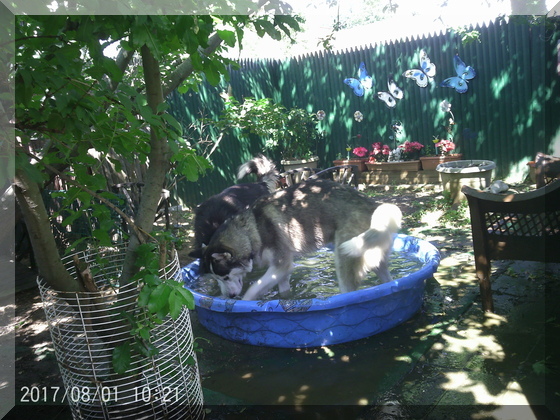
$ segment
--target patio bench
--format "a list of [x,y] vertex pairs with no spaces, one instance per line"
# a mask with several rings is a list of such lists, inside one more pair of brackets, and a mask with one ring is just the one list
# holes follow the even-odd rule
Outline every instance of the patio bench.
[[490,260],[520,260],[550,262],[560,262],[560,180],[556,180],[543,187],[526,193],[498,195],[477,190],[467,186],[462,187],[462,191],[467,198],[470,212],[476,273],[479,283],[483,309],[486,313],[494,311],[490,280],[491,270]]

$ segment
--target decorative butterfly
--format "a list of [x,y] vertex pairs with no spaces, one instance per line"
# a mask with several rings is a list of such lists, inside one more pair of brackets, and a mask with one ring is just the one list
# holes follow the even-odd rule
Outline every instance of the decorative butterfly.
[[403,76],[405,76],[416,81],[417,85],[420,87],[425,87],[428,85],[428,81],[436,75],[436,66],[432,63],[424,50],[420,50],[420,69],[410,69],[403,73]]
[[402,90],[397,86],[393,76],[391,74],[388,78],[388,92],[378,92],[377,94],[379,99],[383,101],[389,108],[394,108],[397,103],[397,99],[399,100],[403,98],[404,94]]
[[373,85],[373,79],[367,72],[364,62],[361,62],[359,68],[358,75],[359,79],[351,78],[347,78],[343,81],[352,88],[356,96],[360,97],[364,95],[365,89],[371,89]]
[[457,76],[448,78],[441,82],[441,87],[450,87],[455,89],[459,93],[463,93],[467,92],[468,88],[467,81],[474,78],[476,75],[475,69],[470,66],[467,66],[461,59],[457,53],[454,57],[454,65]]

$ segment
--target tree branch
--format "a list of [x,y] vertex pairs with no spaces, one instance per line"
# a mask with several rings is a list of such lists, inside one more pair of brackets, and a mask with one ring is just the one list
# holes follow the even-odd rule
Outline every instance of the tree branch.
[[[171,93],[174,90],[185,80],[192,74],[194,70],[190,57],[181,63],[172,74],[168,83],[164,86],[163,91],[163,96],[165,97]],[[216,51],[223,41],[216,32],[208,39],[208,47],[203,50],[202,54],[208,56],[212,54]]]
[[46,169],[57,175],[69,184],[76,186],[109,207],[122,217],[126,222],[135,232],[141,242],[145,242],[144,236],[155,240],[151,235],[143,230],[135,224],[134,220],[107,199],[67,176],[56,168],[44,162],[37,156],[27,151],[27,155],[41,163]]

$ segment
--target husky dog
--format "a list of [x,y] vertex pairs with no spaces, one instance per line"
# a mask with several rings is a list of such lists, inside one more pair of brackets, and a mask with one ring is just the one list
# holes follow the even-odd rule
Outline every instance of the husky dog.
[[273,162],[261,155],[260,155],[239,166],[237,180],[251,173],[257,174],[257,182],[238,184],[227,188],[218,194],[211,197],[196,207],[194,219],[195,249],[189,255],[196,258],[201,257],[201,248],[208,244],[216,229],[228,219],[254,203],[260,197],[275,192],[279,174]]
[[388,267],[388,258],[392,248],[393,236],[400,228],[402,216],[400,209],[392,204],[377,204],[368,197],[352,188],[331,181],[318,179],[305,181],[257,200],[254,205],[225,222],[215,233],[208,246],[203,249],[201,263],[204,272],[211,273],[218,281],[223,296],[236,297],[242,293],[244,277],[256,266],[269,267],[262,278],[252,284],[243,296],[246,301],[259,298],[277,284],[282,297],[289,296],[289,278],[293,268],[294,257],[298,254],[312,252],[329,243],[335,243],[335,263],[340,291],[344,293],[357,289],[365,273],[373,269],[383,283],[392,280]]

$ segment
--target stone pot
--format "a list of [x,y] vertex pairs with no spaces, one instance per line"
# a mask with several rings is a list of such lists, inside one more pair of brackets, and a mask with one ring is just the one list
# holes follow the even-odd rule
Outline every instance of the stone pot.
[[444,191],[449,191],[453,204],[457,204],[462,200],[467,200],[461,190],[462,186],[466,185],[481,190],[488,187],[491,181],[492,171],[496,166],[495,162],[486,160],[459,160],[440,164],[435,168],[440,174],[440,179],[442,183]]

